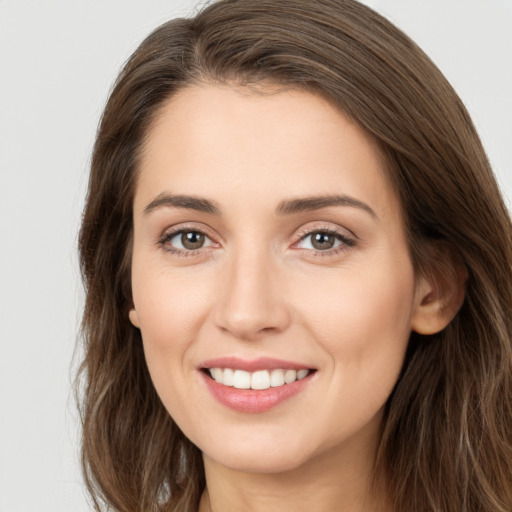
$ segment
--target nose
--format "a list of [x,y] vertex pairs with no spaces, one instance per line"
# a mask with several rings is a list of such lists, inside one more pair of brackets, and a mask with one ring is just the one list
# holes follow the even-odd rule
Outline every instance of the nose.
[[285,330],[290,324],[290,313],[285,296],[286,292],[281,285],[282,281],[279,277],[279,270],[267,254],[253,254],[236,256],[226,266],[220,277],[219,295],[217,295],[214,320],[217,327],[239,339],[246,340],[256,340],[266,335],[279,333]]

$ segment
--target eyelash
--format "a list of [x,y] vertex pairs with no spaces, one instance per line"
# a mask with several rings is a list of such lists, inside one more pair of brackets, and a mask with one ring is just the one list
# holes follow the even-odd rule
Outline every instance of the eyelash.
[[312,253],[316,257],[325,257],[332,256],[343,253],[356,245],[355,237],[353,238],[344,233],[330,227],[315,226],[313,229],[309,228],[306,228],[298,232],[299,240],[292,245],[296,246],[296,245],[317,233],[332,235],[336,240],[342,242],[339,246],[324,250],[304,249],[297,248],[296,250],[306,250]]
[[196,255],[206,248],[205,247],[197,248],[199,249],[184,250],[173,247],[168,242],[178,235],[179,235],[185,232],[189,232],[198,233],[204,235],[208,240],[212,241],[212,238],[202,230],[192,226],[181,226],[178,228],[174,229],[164,232],[158,241],[158,245],[164,250],[172,254],[182,257],[191,257]]
[[[294,243],[292,247],[296,246],[301,242],[318,233],[331,235],[341,242],[339,246],[324,250],[307,249],[303,249],[295,247],[295,250],[304,250],[310,252],[316,257],[318,256],[323,257],[336,255],[348,250],[356,245],[356,240],[348,235],[330,227],[321,227],[305,228],[298,232],[298,240]],[[173,238],[187,231],[204,235],[214,246],[215,243],[210,236],[202,230],[191,226],[181,226],[178,228],[164,232],[158,241],[158,245],[164,250],[180,257],[192,257],[197,255],[202,251],[211,246],[201,247],[197,249],[183,250],[174,247],[168,244]]]

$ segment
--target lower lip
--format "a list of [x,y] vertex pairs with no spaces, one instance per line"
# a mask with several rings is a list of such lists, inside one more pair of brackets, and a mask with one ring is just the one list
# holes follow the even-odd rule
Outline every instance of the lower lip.
[[309,383],[314,372],[302,379],[289,384],[263,390],[241,389],[223,385],[211,378],[203,372],[201,372],[205,382],[209,390],[212,394],[221,404],[239,412],[250,413],[258,413],[267,411],[275,407],[301,392]]

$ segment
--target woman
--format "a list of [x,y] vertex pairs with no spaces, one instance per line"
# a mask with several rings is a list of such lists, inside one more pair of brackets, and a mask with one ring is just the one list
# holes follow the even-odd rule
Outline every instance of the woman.
[[327,510],[364,511],[512,511],[511,223],[479,139],[463,105],[442,75],[414,43],[379,15],[353,0],[277,1],[224,0],[209,6],[192,19],[173,20],[159,28],[144,41],[125,66],[108,101],[97,137],[80,240],[81,262],[88,297],[83,322],[86,353],[83,365],[83,464],[88,486],[98,510],[105,504],[118,511]]

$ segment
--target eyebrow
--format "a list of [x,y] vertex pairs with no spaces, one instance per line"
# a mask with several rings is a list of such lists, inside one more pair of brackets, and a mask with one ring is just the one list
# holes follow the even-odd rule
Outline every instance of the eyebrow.
[[[286,215],[325,208],[333,206],[347,206],[360,209],[368,213],[376,220],[378,217],[372,208],[365,203],[355,198],[345,195],[328,195],[324,196],[315,196],[286,200],[281,202],[276,209],[277,215]],[[148,214],[160,208],[167,207],[173,207],[193,210],[216,215],[221,215],[221,210],[217,203],[207,199],[189,195],[174,195],[166,193],[161,193],[145,207],[144,214]]]
[[358,208],[370,214],[375,219],[379,218],[370,206],[359,200],[350,196],[344,195],[327,195],[325,196],[316,196],[287,200],[281,202],[276,210],[278,214],[283,215],[298,213],[305,211],[321,209],[332,206],[346,206]]
[[188,209],[212,214],[216,215],[220,215],[220,209],[215,202],[205,199],[187,195],[173,195],[165,193],[160,194],[145,207],[144,214],[148,214],[159,208],[166,207],[174,207]]

